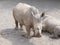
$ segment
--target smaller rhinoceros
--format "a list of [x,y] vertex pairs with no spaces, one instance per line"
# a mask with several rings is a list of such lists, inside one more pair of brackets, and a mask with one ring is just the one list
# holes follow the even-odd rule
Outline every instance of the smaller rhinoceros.
[[43,24],[43,31],[46,31],[54,35],[52,36],[55,37],[55,38],[59,36],[57,35],[60,35],[60,20],[59,20],[52,16],[46,15],[44,14],[43,18],[42,16]]
[[[30,30],[32,27],[33,30],[32,31],[34,32],[33,36],[37,36],[37,35],[41,36],[42,25],[41,18],[42,14],[41,16],[39,10],[35,7],[27,4],[25,3],[20,3],[16,5],[13,9],[13,16],[15,20],[16,27],[14,28],[18,28],[18,22],[20,25],[22,29],[23,24],[24,25],[25,25],[27,33],[27,37],[30,36]],[[37,32],[37,33],[36,34],[36,32]]]

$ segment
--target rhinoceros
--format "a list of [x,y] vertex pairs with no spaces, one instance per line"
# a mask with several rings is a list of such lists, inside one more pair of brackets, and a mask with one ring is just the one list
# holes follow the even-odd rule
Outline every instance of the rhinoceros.
[[[40,38],[41,34],[42,26],[42,21],[41,20],[42,14],[40,14],[39,10],[35,7],[25,3],[18,3],[13,9],[13,16],[15,20],[16,28],[15,26],[16,30],[18,28],[18,24],[19,22],[21,29],[23,25],[25,25],[27,33],[27,37],[30,36],[30,29],[32,28],[33,33],[34,32],[33,36],[39,36]],[[36,34],[36,32],[37,32],[37,33]]]
[[58,36],[59,34],[60,36],[60,20],[52,16],[48,15],[43,14],[45,15],[42,17],[43,23],[42,21],[43,27],[43,31],[46,31],[50,33],[50,34],[54,34],[53,35],[52,37],[57,38]]

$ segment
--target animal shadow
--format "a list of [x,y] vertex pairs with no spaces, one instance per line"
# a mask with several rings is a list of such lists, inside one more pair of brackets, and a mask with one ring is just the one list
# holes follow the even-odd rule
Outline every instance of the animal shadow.
[[12,44],[13,45],[33,45],[33,43],[29,41],[31,40],[26,38],[25,38],[21,36],[24,32],[19,30],[11,29],[5,29],[1,31],[0,32],[1,36],[5,39],[9,40]]

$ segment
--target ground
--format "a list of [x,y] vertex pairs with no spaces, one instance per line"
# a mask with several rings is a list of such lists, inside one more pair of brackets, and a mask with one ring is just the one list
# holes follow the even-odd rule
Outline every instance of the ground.
[[[21,36],[23,33],[22,31],[18,30],[14,30],[15,24],[14,25],[14,20],[12,12],[13,7],[19,2],[18,0],[12,1],[13,0],[9,1],[0,1],[0,45],[60,45],[60,39],[51,39],[49,36],[51,35],[47,33],[42,34],[42,37],[38,38],[35,37],[28,39]],[[41,13],[44,12],[47,14],[45,15],[51,15],[59,19],[60,19],[60,13],[59,15],[60,11],[60,7],[59,3],[60,5],[59,1],[32,1],[28,0],[30,1],[23,0],[19,1],[22,2],[27,3],[36,7],[40,10]]]

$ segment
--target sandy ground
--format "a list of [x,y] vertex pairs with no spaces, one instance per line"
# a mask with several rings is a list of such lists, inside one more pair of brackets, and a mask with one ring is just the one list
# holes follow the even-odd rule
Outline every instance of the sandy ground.
[[[32,37],[34,38],[28,39],[21,36],[23,33],[22,31],[18,30],[14,30],[15,24],[14,25],[14,20],[12,15],[12,11],[13,7],[20,1],[0,1],[0,45],[60,45],[60,39],[52,39],[49,37],[50,35],[46,33],[42,34],[42,37],[40,38]],[[44,11],[45,11],[47,15],[51,15],[56,17],[56,18],[60,19],[60,13],[59,15],[60,11],[60,4],[59,6],[60,3],[57,1],[58,2],[54,1],[55,2],[51,1],[39,1],[41,2],[35,1],[21,1],[27,3],[28,3],[28,4],[36,6],[40,11],[42,13]]]

